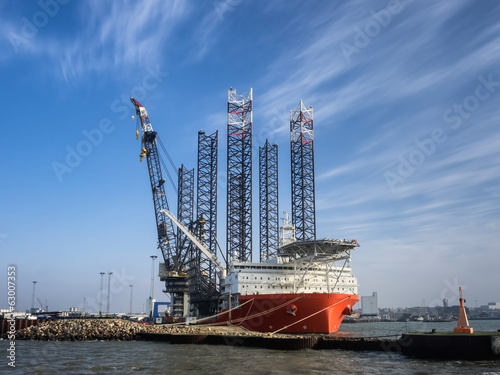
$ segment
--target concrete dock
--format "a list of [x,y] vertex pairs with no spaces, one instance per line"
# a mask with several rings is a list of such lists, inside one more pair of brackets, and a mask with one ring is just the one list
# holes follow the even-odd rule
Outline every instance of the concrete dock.
[[397,346],[397,340],[357,337],[338,337],[327,335],[254,335],[250,333],[245,335],[239,335],[229,334],[225,335],[215,334],[181,334],[151,333],[143,332],[138,334],[141,339],[152,341],[162,341],[174,344],[195,344],[218,345],[267,348],[268,349],[289,350],[312,349],[320,350],[327,349],[334,349],[366,351],[391,351],[391,348]]
[[466,333],[440,332],[440,333],[433,332],[423,333],[420,332],[416,333],[404,333],[398,341],[403,354],[423,358],[433,358],[475,360],[500,359],[500,332],[475,332],[470,334]]

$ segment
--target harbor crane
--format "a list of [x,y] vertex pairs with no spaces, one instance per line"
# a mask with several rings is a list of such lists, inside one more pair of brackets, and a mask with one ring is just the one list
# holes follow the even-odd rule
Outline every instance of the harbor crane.
[[[198,220],[186,222],[176,218],[169,210],[160,163],[161,158],[157,148],[157,141],[166,154],[165,149],[159,137],[153,129],[146,110],[138,101],[131,97],[142,130],[140,160],[146,158],[149,174],[155,212],[158,240],[158,247],[162,253],[164,262],[160,264],[160,280],[165,282],[165,292],[171,295],[173,318],[180,318],[188,316],[191,307],[203,314],[216,309],[220,292],[215,279],[206,273],[199,260],[200,251],[205,258],[205,262],[211,262],[215,268],[219,280],[225,277],[225,270],[218,260],[216,255],[207,248],[205,239],[206,227],[206,221],[202,215]],[[173,223],[184,233],[184,236],[175,235]],[[180,200],[181,189],[180,184],[178,189]],[[137,129],[137,140],[139,136],[139,129]]]
[[[187,315],[187,294],[188,290],[187,279],[187,271],[189,258],[187,249],[176,245],[176,239],[171,220],[162,210],[170,211],[164,186],[165,180],[162,176],[160,164],[160,158],[157,147],[157,132],[154,131],[145,108],[145,107],[132,97],[130,99],[135,108],[135,111],[141,126],[142,132],[141,142],[140,161],[145,157],[147,162],[155,213],[158,238],[158,247],[161,251],[163,257],[164,263],[160,263],[160,280],[165,282],[165,292],[171,295],[174,316],[182,317]],[[137,129],[137,138],[139,135],[139,129]]]
[[47,311],[48,310],[48,306],[44,306],[42,302],[38,297],[37,299],[41,307],[42,312],[43,311]]

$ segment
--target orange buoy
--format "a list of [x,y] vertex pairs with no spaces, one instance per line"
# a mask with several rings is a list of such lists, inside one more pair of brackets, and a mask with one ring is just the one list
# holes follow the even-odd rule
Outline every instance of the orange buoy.
[[460,304],[459,309],[459,313],[457,325],[453,332],[456,333],[473,333],[473,328],[469,326],[468,320],[466,312],[464,305],[464,300],[462,296],[462,290],[460,286],[459,288],[459,300]]

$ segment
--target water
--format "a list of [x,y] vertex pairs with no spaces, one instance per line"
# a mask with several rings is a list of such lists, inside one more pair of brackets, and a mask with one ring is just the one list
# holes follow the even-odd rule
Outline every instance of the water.
[[[419,322],[411,321],[409,322],[385,322],[363,323],[343,323],[338,332],[333,335],[340,336],[356,336],[373,337],[399,335],[406,329],[410,332],[431,332],[433,328],[438,332],[447,332],[452,331],[457,325],[457,321],[447,322]],[[468,325],[472,326],[475,331],[496,331],[500,329],[500,320],[470,320]]]
[[[5,355],[0,360],[0,373],[21,374],[104,374],[112,373],[121,374],[137,373],[148,374],[226,374],[236,375],[245,374],[406,374],[457,374],[500,375],[500,361],[454,361],[425,360],[409,358],[394,352],[361,352],[334,350],[323,350],[284,351],[255,348],[243,348],[223,346],[193,345],[176,345],[160,342],[48,342],[16,341],[16,369],[8,368]],[[368,337],[396,334],[405,324],[401,323],[355,323],[342,325],[339,335],[356,336],[362,335]],[[457,323],[425,323],[409,322],[410,328],[415,331],[430,331],[433,327],[439,331],[451,330]],[[477,330],[500,330],[500,321],[472,321],[471,325]],[[7,341],[0,341],[0,349],[5,350],[8,346]]]

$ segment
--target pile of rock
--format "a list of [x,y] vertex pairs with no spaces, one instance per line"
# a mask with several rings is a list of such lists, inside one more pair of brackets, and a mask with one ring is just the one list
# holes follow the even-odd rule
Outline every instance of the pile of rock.
[[[249,331],[240,327],[230,326],[218,326],[218,327],[202,325],[193,326],[191,325],[187,326],[182,324],[147,325],[120,319],[61,319],[43,323],[20,330],[16,332],[16,339],[25,340],[62,341],[105,340],[107,341],[116,340],[134,340],[141,339],[139,333],[157,333],[177,335],[210,335],[233,336],[269,336],[269,334]],[[283,337],[288,335],[279,335]]]
[[151,333],[161,333],[183,335],[181,334],[194,335],[224,335],[253,336],[266,336],[269,334],[264,333],[249,331],[241,327],[235,326],[218,326],[196,325],[197,326],[178,324],[173,324],[169,325],[160,325],[144,326],[144,332]]
[[118,319],[64,319],[60,320],[56,320],[23,329],[16,333],[16,339],[54,341],[71,341],[94,340],[134,340],[139,332],[143,332],[143,326],[136,323]]

